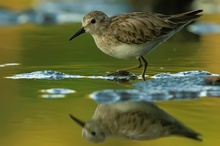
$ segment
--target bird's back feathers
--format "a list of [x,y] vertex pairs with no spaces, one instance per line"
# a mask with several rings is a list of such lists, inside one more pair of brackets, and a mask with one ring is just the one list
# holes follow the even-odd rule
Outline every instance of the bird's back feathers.
[[111,17],[111,21],[112,21],[109,28],[111,29],[117,40],[123,43],[130,44],[141,44],[145,43],[149,41],[155,40],[164,36],[164,40],[168,34],[172,32],[177,30],[177,31],[187,24],[193,21],[199,17],[203,15],[199,14],[203,11],[201,10],[195,10],[197,11],[192,11],[175,15],[166,15],[154,13],[149,13],[137,12],[122,14]]

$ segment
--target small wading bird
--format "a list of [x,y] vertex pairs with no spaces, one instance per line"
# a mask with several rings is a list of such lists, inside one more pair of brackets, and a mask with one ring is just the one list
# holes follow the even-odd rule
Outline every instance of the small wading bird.
[[169,136],[174,135],[193,139],[197,140],[202,141],[200,134],[197,133],[185,126],[180,122],[170,115],[152,103],[140,101],[139,102],[133,101],[125,101],[127,102],[122,102],[110,104],[102,104],[98,105],[94,114],[91,120],[87,122],[82,121],[70,114],[71,119],[82,127],[82,137],[93,143],[99,143],[103,141],[110,136],[127,139],[136,140],[146,140]]
[[131,70],[143,67],[142,76],[143,80],[145,80],[145,74],[148,64],[148,63],[143,56],[151,51],[160,44],[164,42],[180,30],[186,25],[203,15],[200,13],[204,10],[196,10],[188,12],[174,15],[166,15],[154,13],[149,13],[137,12],[127,13],[109,17],[104,13],[100,11],[93,11],[85,15],[82,20],[82,28],[78,30],[75,34],[73,34],[69,40],[71,40],[83,33],[88,33],[92,35],[98,48],[105,53],[116,58],[123,59],[128,59],[134,57],[138,58],[139,64],[133,67],[122,69],[121,71]]

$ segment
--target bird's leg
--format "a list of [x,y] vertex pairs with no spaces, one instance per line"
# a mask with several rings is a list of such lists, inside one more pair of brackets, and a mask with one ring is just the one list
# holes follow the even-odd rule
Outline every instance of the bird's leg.
[[[145,57],[141,56],[140,57],[144,64],[144,67],[142,73],[142,78],[145,82],[145,75],[148,64],[148,62],[143,58]],[[139,62],[141,62],[140,60]]]
[[135,66],[131,67],[118,70],[119,71],[124,71],[133,70],[139,68],[141,68],[143,66],[141,61],[141,57],[143,56],[139,57],[138,58],[139,64]]

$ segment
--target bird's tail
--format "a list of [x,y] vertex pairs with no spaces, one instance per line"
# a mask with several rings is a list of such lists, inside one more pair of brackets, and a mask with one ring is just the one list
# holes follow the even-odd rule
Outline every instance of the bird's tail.
[[189,22],[193,21],[198,18],[202,16],[202,13],[200,13],[204,10],[194,10],[196,11],[191,11],[175,15],[170,15],[168,19],[169,20],[176,23],[182,24],[191,23]]
[[195,140],[202,141],[202,136],[198,133],[195,132],[191,130],[185,130],[187,129],[183,130],[174,130],[172,133],[172,134],[185,137],[188,138],[194,139]]

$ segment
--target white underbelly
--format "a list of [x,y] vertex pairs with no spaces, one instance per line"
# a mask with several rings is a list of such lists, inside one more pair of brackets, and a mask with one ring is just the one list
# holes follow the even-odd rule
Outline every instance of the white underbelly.
[[175,32],[176,31],[173,31],[165,36],[157,38],[157,39],[150,41],[147,42],[143,44],[127,44],[119,42],[114,42],[109,41],[112,39],[107,40],[101,37],[100,37],[93,35],[93,37],[95,41],[98,48],[106,54],[116,58],[123,59],[130,59],[128,58],[143,56],[149,53],[150,52],[160,44],[162,43],[172,36]]
[[103,48],[99,47],[101,48],[98,48],[106,54],[116,58],[123,59],[127,59],[142,56],[148,53],[153,49],[155,48],[155,45],[154,45],[150,43],[147,43],[143,44],[139,44],[141,45],[135,44],[131,44],[133,45],[127,44],[123,44],[116,46],[114,46],[110,47],[110,46],[107,48]]

